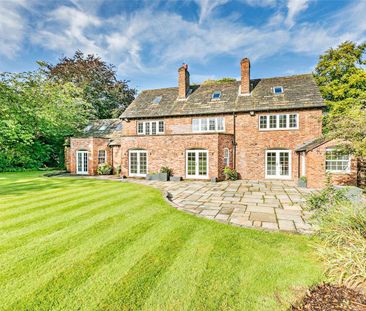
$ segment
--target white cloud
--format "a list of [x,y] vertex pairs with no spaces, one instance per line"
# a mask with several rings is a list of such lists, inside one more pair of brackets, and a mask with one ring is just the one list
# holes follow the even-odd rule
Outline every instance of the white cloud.
[[285,19],[285,24],[289,27],[290,27],[294,26],[295,22],[295,19],[299,13],[307,9],[309,4],[309,0],[288,0],[287,5],[288,12],[286,20]]

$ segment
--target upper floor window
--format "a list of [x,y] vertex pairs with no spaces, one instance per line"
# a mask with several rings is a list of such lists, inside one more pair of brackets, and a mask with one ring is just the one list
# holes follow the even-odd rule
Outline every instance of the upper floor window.
[[163,134],[165,129],[164,128],[164,121],[160,120],[161,121],[141,121],[137,123],[137,134],[140,135],[152,135]]
[[219,91],[215,91],[212,95],[212,100],[220,100],[221,96],[221,92]]
[[99,150],[98,153],[98,164],[102,164],[106,163],[106,151],[104,150]]
[[279,130],[294,129],[298,129],[298,114],[278,114],[276,115],[261,115],[259,118],[259,129],[262,130]]
[[213,118],[208,118],[192,119],[192,132],[211,132],[224,131],[224,118],[222,117],[217,117]]
[[326,151],[326,171],[330,172],[349,173],[350,171],[350,155],[348,154],[335,149],[336,148],[327,148]]
[[284,92],[283,87],[281,86],[276,86],[272,88],[274,94],[280,94]]

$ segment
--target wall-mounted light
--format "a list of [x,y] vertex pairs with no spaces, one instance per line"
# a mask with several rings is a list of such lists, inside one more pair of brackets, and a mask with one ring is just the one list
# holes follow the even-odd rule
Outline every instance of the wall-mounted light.
[[250,111],[250,116],[254,116],[255,114],[255,112],[254,111]]

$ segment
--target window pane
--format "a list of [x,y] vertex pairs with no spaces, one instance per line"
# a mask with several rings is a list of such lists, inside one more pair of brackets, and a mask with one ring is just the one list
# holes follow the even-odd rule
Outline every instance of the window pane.
[[287,115],[279,115],[279,128],[286,128],[287,126]]
[[293,115],[289,115],[289,127],[292,128],[297,128],[297,114],[291,114]]
[[140,166],[140,172],[138,173],[142,174],[146,174],[147,172],[147,156],[146,152],[142,152],[139,154],[140,158],[140,164],[139,162]]
[[269,122],[270,128],[277,128],[277,115],[270,115],[269,118],[270,119]]
[[276,174],[276,153],[274,152],[268,152],[267,155],[267,160],[266,158],[267,164],[267,175],[271,176],[275,176]]
[[143,126],[144,126],[143,122],[139,122],[138,125],[138,134],[143,134]]
[[159,121],[159,133],[164,133],[164,121]]
[[260,128],[262,129],[266,129],[267,127],[267,116],[260,116]]
[[150,124],[151,123],[147,122],[145,124],[145,133],[146,135],[150,135]]
[[199,131],[199,119],[192,119],[192,131],[195,132]]
[[217,119],[217,130],[219,131],[223,131],[224,129],[224,118],[220,117],[218,118]]
[[157,129],[157,122],[152,122],[151,125],[151,131],[152,135],[156,135]]
[[213,118],[212,120],[210,117],[209,122],[209,130],[211,131],[215,131],[216,125],[216,119]]
[[195,162],[196,164],[195,157],[195,152],[188,152],[187,159],[188,163],[187,164],[187,174],[190,175],[195,175]]
[[131,152],[130,155],[130,168],[131,172],[129,173],[136,174],[137,174],[137,153],[135,152]]
[[199,130],[203,131],[207,131],[208,129],[208,119],[201,119],[201,129]]
[[280,175],[283,176],[289,176],[289,153],[287,152],[281,152],[279,153],[280,159]]
[[205,176],[207,173],[207,153],[205,152],[199,152],[199,172],[198,172],[200,176]]
[[98,153],[98,164],[104,164],[106,161],[106,151],[104,150],[99,150]]

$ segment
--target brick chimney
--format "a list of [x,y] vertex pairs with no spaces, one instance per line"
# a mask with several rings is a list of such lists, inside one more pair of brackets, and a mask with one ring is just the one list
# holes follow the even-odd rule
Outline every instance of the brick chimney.
[[250,93],[250,62],[248,58],[243,58],[240,63],[241,67],[241,95],[249,95]]
[[188,71],[188,65],[184,63],[178,70],[178,87],[179,91],[178,96],[179,99],[185,99],[190,86],[190,75]]

